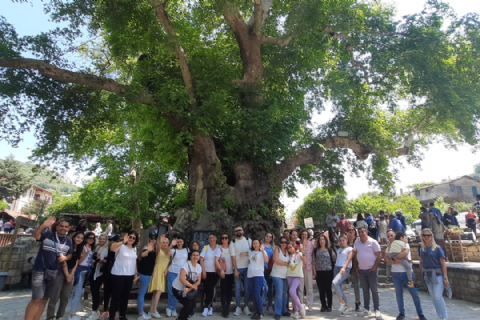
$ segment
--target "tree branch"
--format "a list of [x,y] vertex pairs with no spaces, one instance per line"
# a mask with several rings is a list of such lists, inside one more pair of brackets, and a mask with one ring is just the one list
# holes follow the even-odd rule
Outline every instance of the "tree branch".
[[364,63],[356,60],[355,59],[353,51],[353,47],[350,45],[348,45],[347,48],[350,54],[352,66],[356,68],[360,68],[362,70],[363,74],[363,76],[367,84],[370,85],[371,83],[369,77],[369,73],[367,69],[366,68]]
[[249,21],[248,24],[249,26],[253,27],[254,34],[259,37],[261,36],[261,29],[264,23],[268,17],[269,12],[272,7],[272,0],[254,0],[254,10],[252,16]]
[[290,36],[284,39],[280,39],[267,36],[262,36],[261,40],[262,42],[262,44],[271,44],[276,45],[280,47],[284,47],[288,45],[291,41],[293,38],[293,36]]
[[126,97],[130,101],[140,103],[147,105],[154,105],[155,103],[153,95],[145,93],[134,96],[127,95],[128,90],[128,86],[119,83],[113,80],[89,74],[71,71],[59,68],[51,64],[48,61],[42,60],[21,58],[19,59],[0,59],[0,67],[15,69],[26,69],[37,70],[42,75],[63,83],[72,83],[82,85],[93,88],[101,89],[110,92]]
[[307,148],[299,149],[296,154],[281,161],[276,167],[276,183],[281,183],[291,175],[299,166],[308,164],[317,165],[323,161],[323,155],[326,150],[338,148],[349,149],[353,151],[357,158],[363,160],[367,159],[370,154],[375,153],[381,155],[394,157],[409,154],[410,150],[410,145],[404,145],[393,152],[377,150],[373,147],[367,146],[356,140],[343,137],[333,137],[323,141],[323,146],[320,144],[313,145]]
[[194,106],[196,105],[196,98],[194,86],[193,79],[183,47],[180,44],[178,37],[169,17],[165,9],[166,3],[168,1],[152,0],[152,6],[155,11],[158,20],[159,20],[173,44],[174,46],[174,53],[178,60],[181,71],[182,77],[188,93],[190,99],[191,99]]

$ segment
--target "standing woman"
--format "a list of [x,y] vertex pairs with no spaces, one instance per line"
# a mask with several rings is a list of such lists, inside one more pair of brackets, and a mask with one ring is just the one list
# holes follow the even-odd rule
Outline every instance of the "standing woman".
[[137,267],[139,279],[139,286],[137,300],[137,306],[139,317],[139,319],[151,319],[151,316],[144,312],[144,303],[145,295],[147,291],[155,265],[157,254],[156,250],[157,236],[154,232],[149,234],[148,244],[144,247],[137,260]]
[[215,233],[210,233],[208,237],[209,244],[204,247],[200,255],[200,263],[202,270],[202,278],[204,282],[204,309],[202,315],[204,317],[213,315],[213,301],[215,298],[215,286],[218,280],[218,276],[217,272],[220,268],[218,259],[220,256],[221,251],[219,250],[219,246],[217,246],[217,238]]
[[175,239],[176,240],[176,244],[170,252],[171,260],[167,275],[168,301],[168,307],[166,311],[168,317],[173,317],[177,318],[177,314],[176,307],[178,301],[173,294],[172,287],[173,282],[176,278],[181,269],[185,264],[187,262],[189,253],[189,249],[184,246],[185,244],[184,237],[178,234]]
[[252,245],[251,249],[249,253],[249,263],[247,273],[248,282],[248,286],[250,293],[253,298],[253,303],[255,307],[255,313],[251,317],[251,319],[262,319],[264,314],[263,309],[263,300],[261,292],[264,284],[264,263],[268,261],[268,257],[264,249],[263,245],[261,245],[259,240],[255,239],[256,240],[252,240]]
[[190,262],[191,258],[191,255],[193,251],[197,251],[200,252],[200,249],[201,245],[199,241],[195,240],[190,243],[190,251],[188,255],[188,259]]
[[304,229],[300,231],[300,243],[303,250],[306,262],[303,266],[303,273],[304,277],[300,279],[300,288],[299,297],[301,302],[304,303],[304,289],[306,289],[307,310],[312,312],[313,300],[313,272],[314,274],[313,261],[314,243],[309,240],[309,235],[308,230]]
[[103,272],[100,270],[106,261],[106,258],[108,254],[108,243],[106,234],[101,234],[98,238],[98,245],[95,250],[93,254],[93,259],[96,263],[90,279],[90,286],[92,297],[92,313],[88,320],[94,320],[99,319],[100,313],[99,315],[98,310],[100,303],[100,288],[103,282]]
[[113,243],[110,248],[111,251],[117,253],[114,264],[111,271],[111,287],[112,295],[109,312],[109,320],[114,320],[116,311],[118,310],[120,316],[119,320],[126,320],[126,312],[128,304],[128,299],[133,283],[136,279],[137,272],[136,267],[137,252],[135,248],[139,240],[138,234],[133,230],[124,235],[123,242]]
[[173,283],[173,293],[177,299],[183,306],[183,307],[178,316],[178,320],[187,320],[191,314],[193,314],[195,306],[195,301],[196,297],[190,300],[187,294],[191,291],[198,291],[199,284],[200,286],[202,269],[199,263],[200,255],[199,251],[195,250],[191,252],[191,260],[184,265],[180,271],[177,277]]
[[348,246],[348,237],[344,234],[339,236],[340,247],[337,251],[337,258],[334,271],[335,277],[332,283],[335,289],[336,294],[339,300],[340,304],[339,310],[341,314],[349,314],[352,310],[348,302],[345,294],[342,287],[343,282],[347,279],[350,273],[352,266],[353,248]]
[[222,317],[228,318],[231,300],[232,300],[232,292],[234,280],[233,265],[232,260],[232,256],[230,252],[230,236],[226,233],[222,233],[220,238],[221,240],[220,252],[219,265],[221,260],[225,261],[226,271],[222,269],[220,274],[221,280],[221,293],[222,291],[221,299],[222,313]]
[[289,261],[289,265],[287,271],[287,280],[289,287],[289,293],[292,300],[294,313],[291,318],[297,319],[301,316],[302,320],[305,316],[305,306],[301,302],[297,294],[298,289],[300,284],[300,280],[303,276],[303,266],[306,262],[306,258],[303,254],[303,249],[300,249],[300,253],[296,248],[294,243],[291,242],[287,244],[287,249],[290,256]]
[[[355,311],[360,311],[361,302],[360,301],[360,289],[359,278],[357,272],[358,267],[358,263],[355,256],[354,256],[352,260],[352,268],[350,272],[350,277],[352,282],[353,290],[354,288],[355,304]],[[354,226],[349,226],[347,230],[348,244],[348,246],[353,248],[355,242],[358,237],[358,235],[357,231]]]
[[171,248],[176,244],[176,240],[172,240],[172,242],[169,246],[169,239],[163,234],[160,239],[156,244],[156,249],[157,253],[155,266],[148,289],[148,292],[153,292],[149,315],[154,318],[161,318],[161,317],[157,310],[158,303],[162,292],[165,292],[166,286],[166,278],[168,270],[169,259]]
[[53,319],[55,316],[55,310],[57,301],[60,300],[59,307],[56,314],[56,318],[58,319],[64,316],[66,307],[70,298],[74,281],[74,277],[78,263],[78,261],[81,256],[83,252],[84,242],[84,236],[83,232],[77,232],[72,236],[73,250],[71,259],[64,262],[63,266],[63,270],[65,277],[65,279],[60,287],[59,287],[54,299],[49,299],[47,310],[47,319]]
[[85,235],[85,242],[82,254],[81,254],[75,274],[74,279],[74,287],[71,296],[70,311],[70,315],[69,320],[79,320],[82,318],[75,315],[79,306],[81,297],[83,293],[84,288],[83,287],[85,281],[90,267],[93,256],[93,252],[95,248],[95,234],[92,232],[86,232]]
[[284,236],[280,236],[280,245],[275,248],[273,258],[274,264],[271,273],[270,273],[275,291],[275,319],[279,320],[281,316],[290,316],[290,314],[287,310],[288,293],[287,272],[288,265],[289,259],[289,255],[287,251],[287,247],[288,239]]
[[317,240],[316,247],[314,253],[314,266],[313,270],[320,296],[321,306],[320,312],[332,312],[332,284],[334,273],[334,262],[336,259],[336,255],[330,246],[329,237],[324,235],[320,235]]
[[271,269],[269,269],[269,264],[270,260],[273,260],[273,255],[275,247],[274,242],[274,238],[273,233],[269,232],[265,234],[263,242],[264,249],[267,254],[268,258],[268,262],[265,262],[264,269],[264,276],[268,287],[267,298],[266,308],[266,312],[268,312],[270,307],[273,312],[273,296],[272,279],[270,275],[271,273]]
[[358,212],[356,221],[353,223],[354,225],[357,229],[362,228],[363,228],[368,231],[368,225],[364,218],[362,213],[359,213]]
[[300,245],[298,237],[298,232],[296,230],[292,230],[290,233],[290,241],[294,243],[297,249],[301,248],[300,247]]
[[435,243],[431,229],[426,228],[421,231],[420,265],[419,263],[421,273],[426,283],[434,305],[437,314],[440,320],[448,319],[446,305],[443,296],[444,287],[449,285],[447,270],[445,262],[445,254],[442,248]]
[[109,314],[108,309],[109,311],[110,302],[112,294],[112,288],[111,271],[113,267],[115,260],[116,253],[110,250],[113,243],[121,242],[120,236],[116,234],[117,235],[109,236],[109,245],[107,257],[104,261],[102,269],[103,275],[103,299],[104,311],[98,319],[105,319],[109,318]]

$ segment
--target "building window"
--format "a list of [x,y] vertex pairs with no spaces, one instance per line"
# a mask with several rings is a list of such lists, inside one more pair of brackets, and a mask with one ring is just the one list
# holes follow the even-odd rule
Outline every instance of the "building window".
[[450,192],[455,192],[456,190],[455,185],[453,184],[449,184]]
[[456,186],[456,191],[458,195],[463,195],[463,190],[461,186]]
[[478,194],[477,187],[476,186],[472,186],[472,192],[474,197]]

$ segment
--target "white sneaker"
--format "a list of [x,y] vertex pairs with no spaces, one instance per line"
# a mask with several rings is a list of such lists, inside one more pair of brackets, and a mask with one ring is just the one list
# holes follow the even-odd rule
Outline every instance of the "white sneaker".
[[68,317],[68,320],[82,320],[82,317],[75,315],[72,317]]
[[234,312],[234,316],[240,316],[242,313],[242,311],[240,307],[236,307],[236,311]]
[[252,314],[249,309],[248,306],[245,306],[243,311],[245,315],[249,316],[253,315]]
[[171,316],[177,318],[178,317],[177,312],[176,310],[172,310],[171,312]]
[[299,319],[300,317],[299,313],[300,312],[296,311],[291,315],[291,318],[295,319]]
[[213,307],[210,307],[208,310],[208,316],[213,316]]
[[338,309],[338,310],[341,314],[345,309],[346,308],[345,303],[340,303],[340,305]]
[[363,308],[358,312],[357,316],[371,316],[372,314],[373,313],[369,310],[367,310]]
[[307,305],[307,311],[309,312],[313,311],[313,307],[311,305]]
[[141,316],[138,317],[138,320],[148,320],[152,318],[151,316],[144,312]]
[[208,308],[204,308],[203,313],[202,311],[202,316],[205,317],[207,317],[208,313]]
[[303,319],[306,315],[305,305],[303,303],[302,306],[299,313],[300,313],[301,318]]
[[158,318],[157,319],[161,318],[161,316],[158,312],[157,310],[156,312],[150,313],[148,315],[154,318]]
[[166,312],[167,317],[172,317],[172,310],[168,308],[167,307]]
[[378,310],[376,310],[375,313],[375,319],[379,320],[383,320],[383,318],[381,312]]
[[340,313],[344,315],[351,313],[349,312],[352,312],[352,308],[350,307],[345,307],[343,311]]

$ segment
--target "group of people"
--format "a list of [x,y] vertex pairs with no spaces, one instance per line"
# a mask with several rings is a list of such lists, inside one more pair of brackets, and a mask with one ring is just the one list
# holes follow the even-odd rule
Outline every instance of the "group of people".
[[[139,235],[134,231],[127,232],[122,239],[117,235],[110,237],[101,233],[96,241],[94,232],[75,231],[71,239],[66,235],[70,224],[66,221],[58,222],[54,231],[50,230],[55,219],[49,218],[32,235],[42,243],[32,273],[32,300],[26,308],[25,320],[39,320],[48,302],[47,319],[58,319],[64,316],[67,304],[71,303],[68,319],[79,320],[77,313],[85,282],[89,280],[92,299],[92,310],[87,319],[126,319],[127,306],[134,282],[138,281],[137,307],[139,319],[161,318],[157,305],[162,293],[168,292],[167,316],[186,320],[194,314],[200,283],[203,282],[203,317],[212,316],[217,283],[220,278],[222,317],[228,318],[233,292],[235,296],[235,316],[246,315],[254,319],[262,319],[266,312],[272,312],[276,320],[282,317],[302,318],[313,309],[313,280],[315,279],[320,294],[321,312],[333,312],[333,287],[338,300],[340,314],[356,313],[381,319],[377,270],[382,259],[391,266],[391,273],[395,287],[400,320],[405,319],[403,288],[406,287],[412,297],[419,319],[425,319],[417,290],[413,285],[410,249],[403,233],[389,229],[386,233],[388,246],[384,257],[377,239],[371,238],[368,224],[347,225],[333,243],[328,232],[314,238],[311,230],[287,231],[276,239],[274,233],[267,232],[262,239],[245,238],[242,226],[234,227],[233,237],[228,233],[209,233],[208,244],[203,246],[195,240],[187,248],[184,237],[177,235],[171,240],[150,233],[148,244],[137,253]],[[431,229],[425,227],[422,231],[421,269],[432,297],[434,306],[440,319],[447,319],[445,304],[442,297],[443,288],[448,285],[444,251],[436,244]],[[353,285],[355,300],[351,305],[341,284],[349,277]],[[148,313],[144,309],[146,292],[153,293]],[[100,289],[103,285],[103,313],[99,313],[100,301]],[[363,291],[363,309],[360,300],[360,283]],[[177,303],[184,306],[177,314]]]
[[0,232],[9,233],[13,231],[15,227],[15,221],[14,219],[6,220],[4,223],[4,221],[0,219]]

